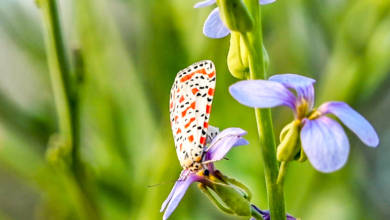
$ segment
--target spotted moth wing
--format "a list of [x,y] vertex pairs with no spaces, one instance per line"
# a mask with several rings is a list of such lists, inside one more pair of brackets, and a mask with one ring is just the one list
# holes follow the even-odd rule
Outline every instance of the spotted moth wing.
[[197,169],[201,160],[202,158],[206,143],[206,136],[215,87],[216,79],[216,74],[215,67],[212,61],[200,61],[184,69],[177,73],[174,83],[171,89],[170,104],[170,116],[171,124],[177,155],[181,165],[185,169],[192,168]]

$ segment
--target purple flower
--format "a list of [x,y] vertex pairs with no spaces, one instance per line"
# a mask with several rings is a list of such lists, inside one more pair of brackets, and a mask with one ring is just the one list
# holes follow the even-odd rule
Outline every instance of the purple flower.
[[249,143],[241,137],[247,133],[247,132],[240,128],[227,128],[221,132],[213,139],[205,152],[203,160],[205,166],[200,169],[196,171],[184,170],[181,173],[179,178],[176,182],[173,188],[167,198],[163,203],[160,212],[166,211],[163,216],[164,220],[168,218],[176,208],[183,197],[189,186],[194,182],[200,182],[208,185],[211,181],[208,176],[213,176],[216,171],[213,162],[223,159],[232,147],[243,145],[247,145]]
[[[210,13],[204,24],[203,31],[204,35],[210,38],[222,38],[227,36],[230,32],[230,31],[225,25],[222,21],[219,12],[219,8],[217,7]],[[216,3],[216,0],[206,0],[204,1],[199,2],[193,6],[196,8],[200,8],[208,6]],[[275,2],[277,0],[259,0],[259,3],[263,5]]]
[[[358,137],[366,146],[375,147],[379,144],[379,139],[377,133],[368,121],[346,103],[333,101],[324,103],[317,109],[313,109],[314,103],[314,86],[315,80],[310,78],[293,74],[281,74],[272,76],[269,80],[255,80],[241,81],[231,86],[230,91],[231,95],[242,104],[252,107],[259,108],[269,108],[282,105],[289,107],[293,110],[295,118],[300,124],[300,139],[304,152],[313,166],[318,170],[324,172],[332,172],[341,168],[346,163],[349,152],[349,141],[341,125],[337,121],[325,115],[332,114],[335,116]],[[291,90],[296,91],[295,95]]]

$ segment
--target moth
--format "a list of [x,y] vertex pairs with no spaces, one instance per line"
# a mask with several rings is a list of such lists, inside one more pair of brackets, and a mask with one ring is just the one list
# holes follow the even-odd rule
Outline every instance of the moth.
[[177,154],[180,163],[183,169],[193,171],[201,169],[206,146],[219,132],[218,128],[213,127],[208,124],[210,116],[212,102],[215,90],[216,80],[216,72],[215,67],[212,61],[207,60],[195,63],[188,67],[178,72],[171,89],[170,98],[170,116],[171,126]]

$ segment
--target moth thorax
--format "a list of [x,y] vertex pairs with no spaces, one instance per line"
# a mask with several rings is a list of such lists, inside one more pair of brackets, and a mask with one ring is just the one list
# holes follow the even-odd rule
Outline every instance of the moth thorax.
[[196,162],[194,161],[188,169],[193,172],[195,171],[199,171],[199,170],[203,169],[203,164],[200,162]]

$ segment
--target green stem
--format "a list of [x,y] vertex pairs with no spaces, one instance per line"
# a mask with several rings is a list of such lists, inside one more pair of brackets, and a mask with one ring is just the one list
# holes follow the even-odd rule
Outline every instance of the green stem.
[[63,40],[57,7],[57,4],[55,0],[42,0],[38,3],[42,11],[45,30],[46,30],[44,34],[45,38],[46,50],[52,87],[54,95],[54,99],[56,107],[59,124],[59,130],[61,137],[62,137],[67,148],[67,152],[70,152],[72,148],[73,136],[73,132],[71,115],[69,93],[70,95],[70,66],[67,57]]
[[[85,171],[79,158],[78,145],[80,141],[79,130],[79,118],[77,84],[78,82],[71,78],[71,67],[69,62],[61,29],[60,18],[56,0],[38,0],[38,5],[41,9],[43,17],[45,43],[51,81],[57,113],[60,141],[60,145],[61,151],[58,151],[62,157],[59,159],[67,162],[65,167],[60,168],[61,161],[56,161],[60,163],[54,168],[60,172],[64,173],[75,188],[76,195],[75,199],[77,203],[80,216],[83,219],[99,219],[93,202],[89,195],[87,187],[85,184]],[[76,73],[80,73],[82,69],[76,69]],[[82,65],[76,62],[77,66]]]
[[286,173],[287,169],[288,162],[284,161],[282,162],[281,162],[278,176],[277,180],[277,184],[283,185],[284,177]]
[[[286,219],[284,203],[284,196],[282,184],[277,184],[278,170],[278,163],[276,157],[276,149],[275,138],[273,130],[272,117],[270,109],[259,109],[255,108],[255,113],[258,130],[258,132],[264,165],[265,176],[269,207],[272,220],[279,220]],[[244,0],[252,16],[254,24],[254,27],[252,31],[245,33],[241,35],[248,50],[250,72],[248,78],[252,80],[259,79],[266,79],[266,71],[263,50],[263,46],[261,18],[261,12],[258,0]]]

